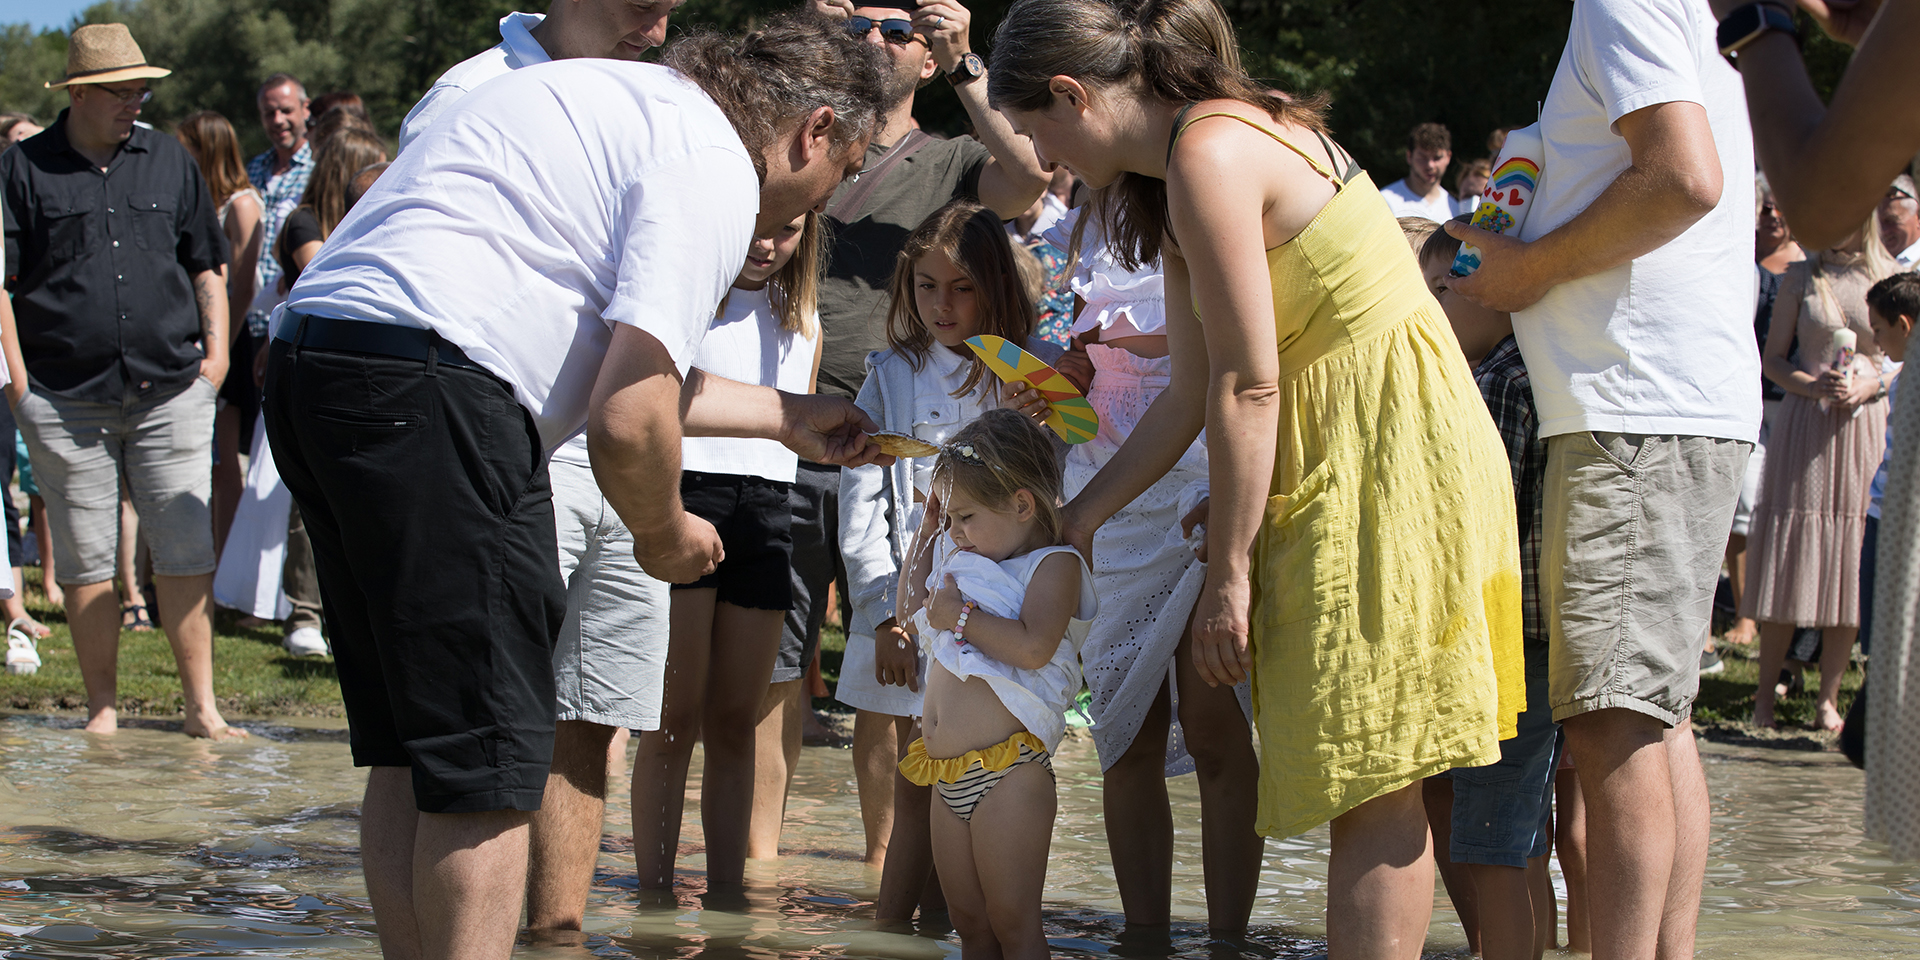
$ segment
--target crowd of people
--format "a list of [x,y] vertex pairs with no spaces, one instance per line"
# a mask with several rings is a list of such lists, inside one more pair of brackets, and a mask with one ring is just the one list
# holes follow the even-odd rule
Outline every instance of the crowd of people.
[[[136,122],[158,68],[118,23],[73,31],[59,118],[0,117],[9,300],[1,301],[9,400],[47,591],[66,605],[96,733],[113,732],[118,630],[149,627],[147,589],[179,664],[190,735],[232,739],[212,686],[213,605],[283,624],[289,652],[335,658],[357,766],[371,767],[361,819],[365,876],[387,956],[506,956],[522,923],[540,934],[581,928],[609,790],[633,741],[633,839],[640,888],[673,886],[695,743],[708,885],[740,884],[748,860],[774,856],[830,609],[848,625],[837,699],[855,711],[852,752],[878,921],[946,912],[968,954],[1045,956],[1041,909],[1055,801],[1051,767],[1072,711],[1091,721],[1115,880],[1128,925],[1169,923],[1174,829],[1166,778],[1197,773],[1210,932],[1245,935],[1265,841],[1332,823],[1327,913],[1330,956],[1418,956],[1439,872],[1481,956],[1537,959],[1559,936],[1546,859],[1557,846],[1568,884],[1568,944],[1606,958],[1688,954],[1705,875],[1708,799],[1689,721],[1702,672],[1717,669],[1713,601],[1724,569],[1736,617],[1723,643],[1759,645],[1753,723],[1773,727],[1778,696],[1818,663],[1817,727],[1842,728],[1839,680],[1877,622],[1876,677],[1911,675],[1918,445],[1894,399],[1920,296],[1920,209],[1907,173],[1796,238],[1811,211],[1805,161],[1745,112],[1770,96],[1748,59],[1795,56],[1776,4],[1583,1],[1541,109],[1535,208],[1512,236],[1473,227],[1505,128],[1446,185],[1453,136],[1437,122],[1408,132],[1405,177],[1379,188],[1329,131],[1325,98],[1269,89],[1244,73],[1232,24],[1214,0],[1018,0],[982,58],[959,0],[818,0],[740,36],[694,29],[645,66],[674,5],[559,1],[500,20],[501,42],[448,70],[405,118],[394,157],[357,96],[267,76],[256,97],[269,150],[245,160],[230,119],[202,110],[161,131]],[[1920,846],[1910,775],[1913,699],[1894,682],[1871,703],[1870,827],[1905,856]],[[971,135],[939,138],[914,122],[915,91],[940,77],[960,98]],[[38,658],[13,566],[9,666]],[[1865,26],[1824,11],[1828,29],[1857,43]]]

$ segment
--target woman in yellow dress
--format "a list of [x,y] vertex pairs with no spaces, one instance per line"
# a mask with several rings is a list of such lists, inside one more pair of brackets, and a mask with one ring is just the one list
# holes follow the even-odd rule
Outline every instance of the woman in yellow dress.
[[1231,685],[1251,674],[1261,751],[1260,832],[1286,837],[1332,821],[1328,930],[1331,957],[1417,957],[1430,919],[1434,877],[1419,780],[1452,767],[1493,763],[1523,704],[1517,532],[1506,455],[1456,340],[1372,181],[1325,134],[1318,101],[1276,98],[1191,38],[1231,27],[1213,0],[1148,0],[1126,12],[1102,0],[1019,0],[996,31],[988,94],[1047,163],[1067,166],[1094,188],[1112,186],[1122,196],[1107,232],[1125,258],[1164,261],[1172,380],[1122,449],[1068,507],[1068,536],[1085,550],[1097,526],[1165,472],[1204,426],[1210,462],[1207,581],[1193,614],[1192,657],[1203,680]]

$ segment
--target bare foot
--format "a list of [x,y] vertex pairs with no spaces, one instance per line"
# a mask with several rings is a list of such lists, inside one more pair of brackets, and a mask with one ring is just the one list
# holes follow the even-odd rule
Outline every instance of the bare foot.
[[247,731],[230,726],[216,713],[209,718],[197,720],[190,718],[183,725],[185,733],[191,737],[207,739],[216,742],[244,739],[249,736]]
[[1845,727],[1845,718],[1838,712],[1835,704],[1823,701],[1816,705],[1814,729],[1837,733]]
[[1756,702],[1752,719],[1752,723],[1756,728],[1771,730],[1776,728],[1773,703],[1761,704]]
[[87,723],[84,728],[85,732],[97,734],[113,734],[117,732],[117,710],[112,707],[105,707],[91,712]]
[[1741,618],[1724,634],[1724,640],[1728,643],[1741,646],[1750,646],[1757,640],[1757,624],[1753,619]]

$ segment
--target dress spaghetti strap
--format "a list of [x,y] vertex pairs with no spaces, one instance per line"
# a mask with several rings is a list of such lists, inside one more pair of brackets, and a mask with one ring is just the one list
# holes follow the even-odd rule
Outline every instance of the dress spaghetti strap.
[[[1213,117],[1229,117],[1240,121],[1263,133],[1295,153],[1308,163],[1314,171],[1329,181],[1338,189],[1344,186],[1356,168],[1350,165],[1348,176],[1344,178],[1336,175],[1300,148],[1274,131],[1241,115],[1223,111],[1205,113],[1186,120],[1184,108],[1176,118],[1173,136],[1168,148],[1170,158],[1173,144],[1192,122]],[[1329,144],[1329,157],[1334,152]],[[1328,142],[1322,137],[1322,143]]]

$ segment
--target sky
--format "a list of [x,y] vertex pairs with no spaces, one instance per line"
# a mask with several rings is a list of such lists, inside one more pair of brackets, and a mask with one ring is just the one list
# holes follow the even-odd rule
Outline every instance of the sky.
[[12,23],[27,22],[37,30],[66,27],[76,15],[99,0],[0,0],[0,23]]

